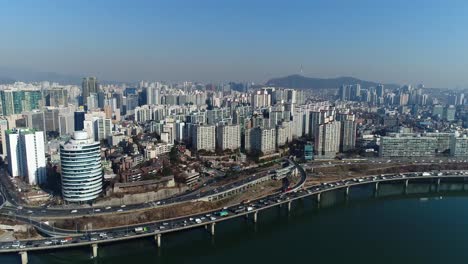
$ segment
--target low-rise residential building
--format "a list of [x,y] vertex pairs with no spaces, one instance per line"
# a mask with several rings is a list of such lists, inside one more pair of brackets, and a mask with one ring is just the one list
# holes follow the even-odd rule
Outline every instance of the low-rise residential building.
[[162,143],[158,143],[158,144],[151,146],[147,146],[145,149],[145,159],[147,160],[151,159],[156,158],[160,155],[170,152],[173,146],[172,144]]
[[184,183],[189,186],[191,186],[197,183],[197,182],[200,177],[200,173],[199,173],[194,170],[190,170],[192,171],[185,172],[183,175],[184,179],[185,179]]

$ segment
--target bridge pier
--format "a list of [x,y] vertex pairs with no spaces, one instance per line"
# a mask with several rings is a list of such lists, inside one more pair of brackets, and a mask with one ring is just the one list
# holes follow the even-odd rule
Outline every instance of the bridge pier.
[[436,192],[439,192],[440,190],[440,184],[441,180],[439,177],[437,180]]
[[345,192],[345,196],[347,199],[349,195],[349,191],[350,187],[348,187],[350,186],[346,187]]
[[155,236],[155,240],[158,248],[162,247],[161,246],[161,234],[156,234]]
[[211,223],[210,228],[211,226],[210,231],[211,235],[214,236],[215,234],[215,223]]
[[23,264],[27,264],[28,262],[28,258],[27,251],[22,251],[17,253],[20,255],[21,259],[21,263]]
[[409,180],[407,179],[405,180],[404,189],[404,194],[407,194],[408,184],[409,186]]
[[377,182],[375,183],[374,196],[377,197],[378,196],[379,186],[379,182]]
[[91,245],[92,249],[92,257],[95,258],[98,256],[98,244],[93,244]]
[[287,204],[288,213],[289,211],[290,213],[291,207],[292,202],[290,200]]
[[255,211],[253,214],[253,222],[256,223],[257,223],[257,217],[258,211]]

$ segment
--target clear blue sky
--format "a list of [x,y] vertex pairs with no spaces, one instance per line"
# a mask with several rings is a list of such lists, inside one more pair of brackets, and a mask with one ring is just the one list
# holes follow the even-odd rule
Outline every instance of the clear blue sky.
[[106,80],[253,80],[262,81],[272,77],[298,73],[302,63],[305,75],[316,77],[350,76],[383,82],[414,83],[422,82],[432,87],[468,87],[468,0],[318,0],[288,1],[260,0],[130,0],[126,1],[110,0],[29,0],[0,0],[0,67],[12,67],[79,75],[92,74]]

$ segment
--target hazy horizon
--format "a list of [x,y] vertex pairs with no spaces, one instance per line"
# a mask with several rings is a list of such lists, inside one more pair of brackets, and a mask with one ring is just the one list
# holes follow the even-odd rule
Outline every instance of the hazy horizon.
[[468,9],[468,2],[457,0],[448,2],[434,0],[396,1],[340,0],[322,1],[212,1],[109,1],[1,1],[0,18],[3,40],[0,44],[0,69],[26,69],[35,72],[50,72],[75,76],[93,75],[108,81],[165,80],[241,80],[263,82],[271,78],[300,73],[301,65],[305,76],[320,78],[347,76],[384,83],[413,84],[423,83],[428,87],[453,88],[467,88],[468,84],[464,71],[468,65],[468,38],[465,33],[468,18],[465,14]]

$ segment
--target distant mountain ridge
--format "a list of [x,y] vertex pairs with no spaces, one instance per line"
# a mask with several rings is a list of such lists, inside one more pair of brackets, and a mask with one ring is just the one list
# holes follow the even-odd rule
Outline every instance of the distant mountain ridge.
[[[374,87],[380,84],[376,82],[362,80],[352,77],[323,78],[317,78],[307,77],[299,75],[292,75],[284,77],[271,79],[267,81],[266,85],[271,86],[276,86],[288,88],[311,89],[338,89],[341,85],[360,84],[362,88]],[[385,88],[394,89],[398,88],[400,85],[392,84],[384,84]]]
[[16,81],[29,82],[38,82],[43,81],[58,82],[62,84],[80,84],[82,77],[78,76],[62,74],[53,72],[39,72],[31,70],[25,69],[19,69],[3,67],[0,67],[0,83],[11,83]]

